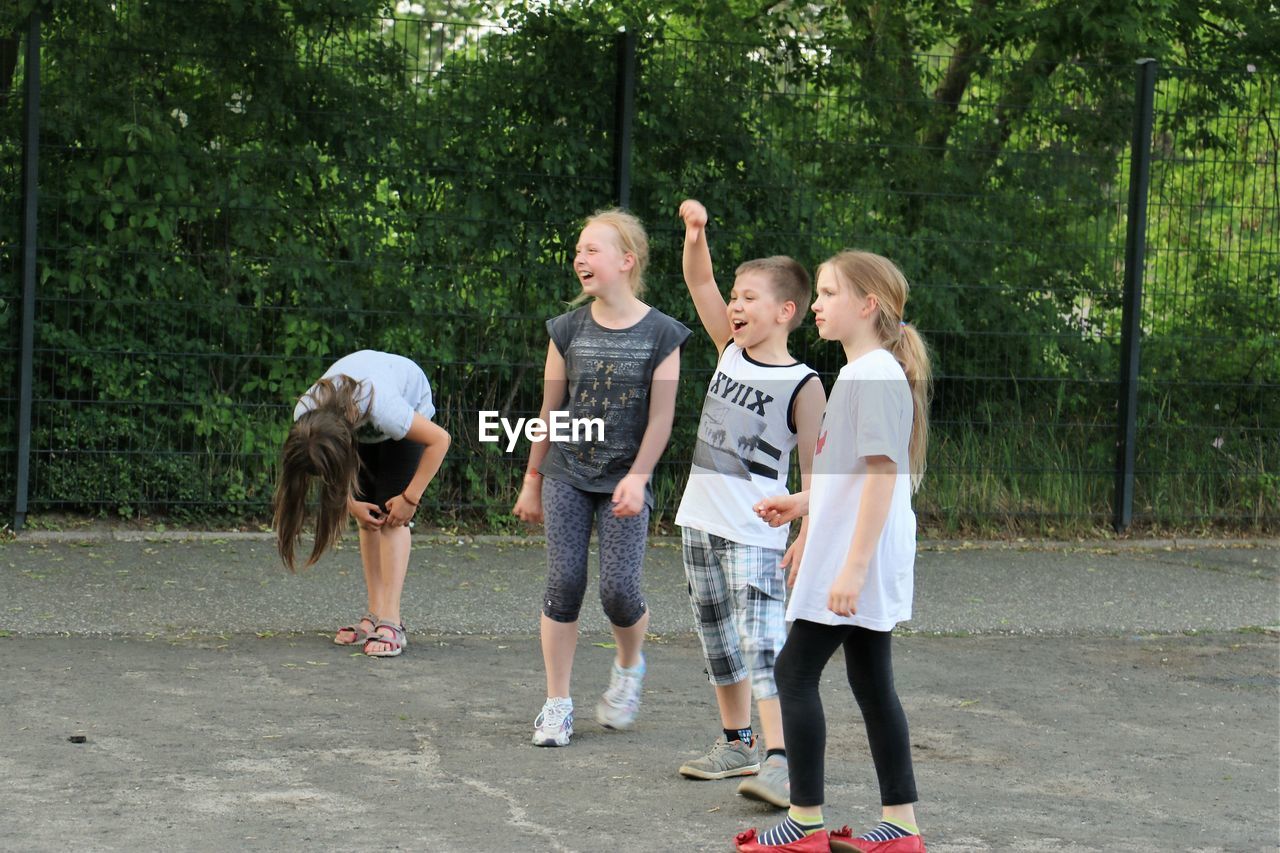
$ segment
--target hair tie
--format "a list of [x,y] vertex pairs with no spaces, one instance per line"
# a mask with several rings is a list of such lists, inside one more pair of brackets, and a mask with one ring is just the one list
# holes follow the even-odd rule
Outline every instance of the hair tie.
[[905,327],[909,324],[904,320],[900,322],[900,327]]

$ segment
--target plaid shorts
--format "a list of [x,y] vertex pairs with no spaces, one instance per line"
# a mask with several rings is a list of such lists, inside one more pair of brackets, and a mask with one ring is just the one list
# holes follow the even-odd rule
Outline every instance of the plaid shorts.
[[775,697],[774,662],[786,639],[785,614],[786,585],[784,572],[780,565],[784,551],[738,543],[691,528],[681,528],[684,562],[692,609],[711,683],[720,687],[737,683],[750,676],[753,697],[758,701]]

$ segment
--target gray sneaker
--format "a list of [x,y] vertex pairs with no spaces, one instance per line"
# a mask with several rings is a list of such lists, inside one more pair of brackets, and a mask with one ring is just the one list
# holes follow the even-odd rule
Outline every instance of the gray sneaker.
[[790,788],[788,766],[786,760],[777,755],[766,760],[756,776],[743,781],[737,789],[739,795],[768,803],[779,808],[789,808],[790,804],[789,794]]
[[678,772],[685,777],[706,780],[716,780],[730,777],[751,775],[760,771],[758,752],[755,742],[749,745],[737,740],[728,742],[722,734],[712,745],[707,754],[682,765]]

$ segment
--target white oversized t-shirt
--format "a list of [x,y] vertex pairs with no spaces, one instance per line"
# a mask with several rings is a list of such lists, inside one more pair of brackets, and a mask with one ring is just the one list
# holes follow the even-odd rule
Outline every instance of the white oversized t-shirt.
[[[395,354],[363,349],[339,359],[323,375],[322,379],[345,375],[361,384],[356,399],[357,406],[368,418],[358,431],[357,436],[362,443],[374,443],[391,439],[403,439],[410,429],[415,411],[430,420],[435,414],[430,385],[422,369],[410,359]],[[299,399],[294,412],[294,421],[314,408],[313,387]]]
[[[887,350],[877,349],[844,366],[838,375],[826,407],[815,450],[810,501],[810,532],[786,616],[788,622],[800,619],[831,625],[853,625],[884,632],[911,617],[915,548],[916,520],[910,501],[909,443],[913,416],[910,386],[899,364]],[[870,562],[854,617],[838,616],[826,607],[831,585],[843,566],[851,544],[867,474],[866,458],[886,455],[899,466],[887,519]]]

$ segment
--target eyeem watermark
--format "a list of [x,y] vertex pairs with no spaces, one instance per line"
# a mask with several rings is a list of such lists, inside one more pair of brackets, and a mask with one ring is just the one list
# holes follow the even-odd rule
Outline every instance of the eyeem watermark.
[[480,410],[479,415],[479,440],[486,443],[499,442],[502,438],[500,431],[505,434],[507,441],[506,452],[511,453],[522,435],[531,442],[547,439],[554,442],[604,441],[604,421],[600,418],[570,418],[568,411],[552,411],[549,422],[538,418],[518,418],[514,424],[495,410]]

